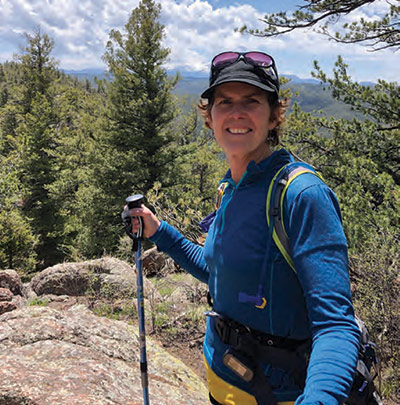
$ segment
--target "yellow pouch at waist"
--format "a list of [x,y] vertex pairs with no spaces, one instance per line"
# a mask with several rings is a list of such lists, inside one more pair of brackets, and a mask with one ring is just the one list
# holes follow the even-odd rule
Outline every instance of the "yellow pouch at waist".
[[[208,364],[204,357],[204,360],[206,371],[207,382],[209,391],[214,399],[221,404],[226,405],[258,405],[255,397],[240,389],[226,382],[215,374]],[[288,402],[279,402],[278,405],[294,405],[293,401]]]

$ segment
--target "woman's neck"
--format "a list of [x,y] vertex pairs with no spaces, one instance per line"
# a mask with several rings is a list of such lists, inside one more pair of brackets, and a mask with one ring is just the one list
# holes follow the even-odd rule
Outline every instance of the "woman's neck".
[[269,146],[256,156],[247,157],[231,156],[226,156],[230,167],[232,179],[236,185],[240,181],[247,169],[249,163],[254,160],[256,164],[257,164],[271,155],[272,151]]

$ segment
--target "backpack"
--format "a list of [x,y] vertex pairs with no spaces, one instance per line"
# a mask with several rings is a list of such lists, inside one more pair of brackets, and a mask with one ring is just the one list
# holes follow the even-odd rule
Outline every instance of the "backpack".
[[[266,205],[266,213],[268,226],[273,229],[272,236],[275,243],[283,256],[294,272],[296,272],[291,255],[289,240],[288,236],[285,230],[283,212],[283,203],[285,195],[290,184],[295,178],[304,173],[310,173],[317,176],[323,181],[322,177],[310,166],[301,162],[292,162],[282,167],[274,177],[270,184],[268,191]],[[356,373],[354,378],[353,385],[348,398],[345,404],[352,405],[381,405],[382,403],[373,381],[377,374],[377,367],[376,344],[370,341],[368,330],[362,320],[355,316],[356,321],[360,330],[360,342]],[[371,376],[372,369],[374,369],[374,377]]]
[[[291,182],[298,176],[306,173],[310,173],[323,180],[322,176],[318,173],[308,164],[301,162],[291,162],[282,167],[273,178],[268,189],[266,201],[266,215],[268,226],[271,231],[273,240],[286,261],[296,274],[296,270],[292,258],[290,249],[289,238],[286,232],[284,223],[283,208],[284,197]],[[364,322],[355,315],[355,319],[361,332],[359,349],[357,367],[352,387],[348,398],[345,403],[349,405],[383,405],[373,381],[377,374],[377,365],[378,361],[376,353],[377,345],[370,341],[369,334]],[[219,208],[225,189],[228,183],[224,182],[219,185],[216,202],[216,210]],[[206,218],[207,225],[214,218]],[[373,368],[374,370],[374,376],[370,375]]]

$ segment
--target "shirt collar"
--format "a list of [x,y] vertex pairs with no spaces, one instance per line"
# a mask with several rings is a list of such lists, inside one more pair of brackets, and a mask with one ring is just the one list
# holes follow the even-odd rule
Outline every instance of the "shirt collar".
[[[294,160],[292,156],[283,147],[282,149],[275,151],[268,157],[256,164],[255,161],[250,161],[248,165],[246,170],[242,178],[238,184],[243,185],[252,183],[256,181],[265,176],[266,172],[270,171],[274,173],[278,170],[285,164],[290,162]],[[233,182],[231,174],[231,170],[229,169],[220,183],[228,182],[233,185]]]

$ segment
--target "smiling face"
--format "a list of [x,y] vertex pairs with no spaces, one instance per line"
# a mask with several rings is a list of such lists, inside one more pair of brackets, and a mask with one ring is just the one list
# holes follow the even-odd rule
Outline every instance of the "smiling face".
[[207,123],[214,133],[216,140],[224,151],[230,163],[234,161],[240,161],[246,165],[253,159],[257,163],[271,154],[271,150],[267,142],[268,132],[275,127],[277,123],[276,119],[271,119],[271,110],[266,92],[254,86],[238,82],[229,82],[218,86],[215,90],[214,96],[214,100]]

